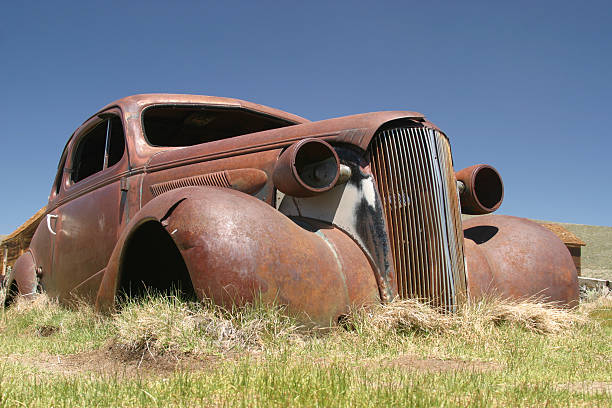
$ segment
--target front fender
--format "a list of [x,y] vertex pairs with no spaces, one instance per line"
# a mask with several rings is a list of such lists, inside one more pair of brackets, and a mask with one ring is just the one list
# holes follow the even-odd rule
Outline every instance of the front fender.
[[554,233],[534,222],[523,218],[501,215],[487,215],[469,219],[463,223],[465,240],[465,253],[468,270],[468,288],[471,297],[494,296],[517,299],[538,298],[570,307],[577,305],[579,296],[577,274],[571,255],[563,243]]
[[190,187],[170,191],[148,202],[131,221],[120,238],[107,266],[97,298],[97,306],[101,309],[112,307],[120,276],[121,264],[123,249],[128,238],[142,223],[154,220],[161,223],[177,246],[189,271],[193,286],[199,298],[208,298],[223,306],[240,305],[260,298],[265,302],[287,305],[290,313],[305,314],[315,323],[326,324],[347,312],[350,306],[379,300],[379,292],[374,273],[365,255],[348,236],[330,225],[304,219],[293,221],[265,203],[246,194],[228,189],[212,187]]

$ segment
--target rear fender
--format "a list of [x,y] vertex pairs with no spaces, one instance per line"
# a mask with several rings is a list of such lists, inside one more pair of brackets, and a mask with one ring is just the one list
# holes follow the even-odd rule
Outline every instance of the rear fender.
[[39,291],[37,274],[36,273],[36,263],[32,253],[29,249],[19,257],[15,263],[6,285],[8,292],[13,284],[16,283],[19,295],[26,296],[33,295]]
[[329,224],[303,219],[293,221],[265,203],[244,193],[217,187],[189,187],[170,191],[148,202],[131,221],[120,238],[107,266],[97,297],[97,307],[102,310],[112,308],[121,272],[123,250],[128,238],[143,223],[153,221],[161,223],[182,255],[198,298],[211,298],[215,303],[225,306],[240,305],[260,297],[265,302],[287,305],[290,313],[307,315],[309,320],[319,324],[328,324],[347,312],[350,306],[380,300],[374,273],[366,256],[348,236]]

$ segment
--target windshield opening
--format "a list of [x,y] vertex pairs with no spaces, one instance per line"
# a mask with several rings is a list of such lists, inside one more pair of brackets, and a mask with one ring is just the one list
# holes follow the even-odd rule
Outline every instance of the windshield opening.
[[294,125],[295,123],[286,120],[239,108],[221,108],[205,106],[164,105],[148,107],[143,113],[143,127],[146,139],[152,146],[172,147],[189,146],[219,140],[256,132]]

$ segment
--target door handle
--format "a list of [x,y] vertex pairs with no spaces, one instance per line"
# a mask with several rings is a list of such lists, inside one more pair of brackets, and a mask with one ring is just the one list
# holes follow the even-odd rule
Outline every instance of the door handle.
[[58,217],[58,215],[51,214],[47,214],[47,227],[50,233],[54,235],[56,235],[56,234],[55,230],[54,232],[51,226],[51,219],[57,219]]

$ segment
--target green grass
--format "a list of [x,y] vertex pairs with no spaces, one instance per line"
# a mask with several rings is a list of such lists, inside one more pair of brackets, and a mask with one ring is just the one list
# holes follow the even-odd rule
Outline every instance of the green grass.
[[610,406],[611,393],[590,391],[599,383],[611,384],[612,370],[608,357],[612,354],[612,300],[600,298],[576,311],[566,311],[526,303],[514,304],[492,301],[467,306],[451,317],[414,302],[399,302],[353,312],[342,327],[322,329],[302,327],[278,308],[259,305],[232,311],[172,299],[154,298],[141,302],[130,302],[115,316],[99,317],[85,306],[70,311],[43,297],[32,303],[20,302],[2,315],[0,337],[0,406],[326,406]]

